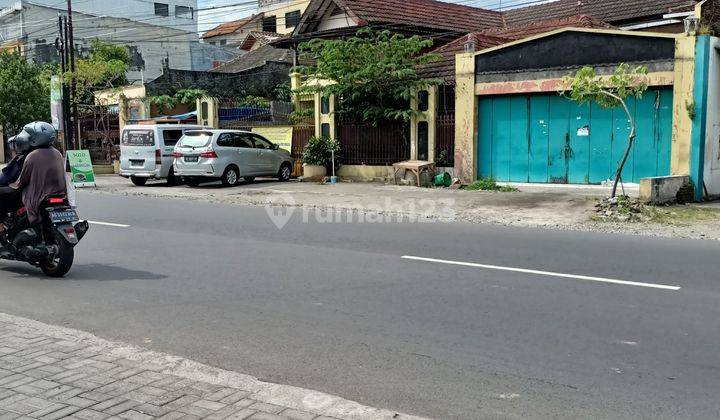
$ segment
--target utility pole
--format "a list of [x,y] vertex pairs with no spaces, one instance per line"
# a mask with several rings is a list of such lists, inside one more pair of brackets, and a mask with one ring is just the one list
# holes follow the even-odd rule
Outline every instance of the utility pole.
[[58,14],[58,23],[59,35],[56,47],[60,53],[61,71],[62,110],[62,114],[61,118],[62,122],[61,128],[62,134],[63,150],[68,150],[69,142],[68,138],[69,134],[70,115],[69,110],[69,90],[63,80],[64,75],[67,70],[67,31],[65,18],[62,15]]
[[[73,28],[72,5],[72,0],[67,0],[67,8],[68,14],[67,27],[68,37],[67,37],[69,57],[69,67],[71,72],[75,73],[75,62],[74,39]],[[80,141],[79,137],[80,133],[80,124],[78,116],[75,80],[73,80],[70,87],[72,100],[73,126],[72,145],[73,149],[80,149]]]

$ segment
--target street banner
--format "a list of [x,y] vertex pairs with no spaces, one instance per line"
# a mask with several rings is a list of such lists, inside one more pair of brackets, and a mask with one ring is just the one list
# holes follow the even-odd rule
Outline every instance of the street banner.
[[59,76],[51,76],[50,87],[50,97],[51,119],[53,127],[57,130],[62,130],[63,123],[62,120],[63,116],[62,103],[62,84]]
[[281,148],[291,152],[292,146],[293,126],[269,126],[267,127],[253,127],[251,131],[266,138]]
[[75,187],[96,187],[93,168],[91,158],[88,150],[69,150],[67,153],[67,157],[71,172],[71,176],[72,182]]

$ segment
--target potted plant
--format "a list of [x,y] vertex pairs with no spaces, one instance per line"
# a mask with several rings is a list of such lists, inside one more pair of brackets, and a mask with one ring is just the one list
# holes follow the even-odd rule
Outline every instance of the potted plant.
[[309,140],[303,153],[303,177],[306,179],[319,179],[328,175],[332,170],[332,156],[334,151],[335,156],[336,168],[339,157],[340,148],[338,140],[332,140],[327,137],[320,137],[314,136]]

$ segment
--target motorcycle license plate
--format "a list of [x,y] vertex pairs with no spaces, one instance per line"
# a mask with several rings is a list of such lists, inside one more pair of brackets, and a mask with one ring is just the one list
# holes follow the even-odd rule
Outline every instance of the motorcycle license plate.
[[77,213],[74,209],[65,210],[53,211],[49,212],[50,221],[55,224],[74,222],[79,220]]

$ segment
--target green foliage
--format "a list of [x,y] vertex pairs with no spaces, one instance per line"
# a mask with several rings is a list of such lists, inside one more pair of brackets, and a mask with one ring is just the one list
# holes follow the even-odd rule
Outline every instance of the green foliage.
[[240,107],[263,108],[270,108],[270,101],[265,98],[257,96],[246,96],[245,98],[241,99],[239,105]]
[[44,77],[43,70],[40,66],[29,62],[16,53],[0,53],[0,124],[4,127],[6,134],[14,135],[27,123],[38,120],[49,121],[50,117],[50,105],[49,78]]
[[414,92],[439,83],[438,81],[421,79],[416,71],[417,66],[437,60],[438,55],[422,53],[433,45],[432,40],[417,36],[407,37],[387,31],[373,31],[369,29],[361,29],[352,37],[344,39],[316,39],[300,45],[300,51],[308,55],[315,61],[315,65],[303,66],[295,69],[312,80],[327,81],[332,83],[308,83],[296,92],[298,94],[319,93],[326,97],[333,95],[340,99],[336,113],[349,119],[374,123],[384,119],[409,120],[414,113],[410,106],[410,99]]
[[472,184],[466,186],[462,189],[476,191],[480,190],[485,191],[512,192],[518,191],[518,189],[508,186],[504,186],[498,185],[494,179],[490,178],[482,178]]
[[309,108],[299,111],[295,111],[287,117],[292,124],[313,124],[314,118],[315,113],[313,108]]
[[696,114],[696,106],[694,102],[690,102],[686,101],[685,103],[685,107],[688,114],[688,116],[691,120],[695,120]]
[[435,157],[435,163],[438,164],[443,164],[447,163],[449,154],[447,150],[441,150]]
[[207,95],[206,91],[199,89],[179,89],[172,95],[163,95],[151,96],[147,98],[149,103],[158,107],[162,111],[170,111],[180,104],[187,104],[191,110],[195,109],[197,100]]
[[313,136],[308,142],[303,153],[303,161],[305,164],[321,166],[329,168],[332,166],[332,153],[334,150],[336,161],[337,161],[341,150],[339,142],[336,140],[332,140],[327,137],[317,137]]
[[89,58],[76,60],[75,72],[68,71],[64,75],[64,80],[68,83],[74,82],[76,86],[76,96],[73,101],[78,104],[91,104],[94,100],[94,91],[118,87],[128,84],[126,74],[130,67],[130,59],[128,51],[125,46],[114,45],[95,40],[92,44]]
[[574,76],[569,76],[564,79],[566,84],[571,89],[560,93],[579,103],[585,103],[594,102],[605,108],[613,108],[622,106],[625,99],[631,97],[641,98],[648,87],[644,77],[648,74],[648,69],[642,66],[633,68],[624,63],[619,65],[613,74],[608,78],[604,78],[598,75],[592,67],[585,67],[581,69]]
[[289,84],[285,83],[287,84],[283,84],[276,86],[273,90],[272,95],[272,99],[277,101],[290,102],[292,98],[292,90]]
[[636,127],[634,118],[627,105],[626,99],[631,97],[640,98],[648,88],[645,78],[649,70],[643,66],[632,68],[627,63],[621,63],[610,77],[605,78],[598,75],[592,67],[585,67],[581,69],[573,76],[568,76],[563,79],[568,90],[559,93],[581,104],[593,102],[604,108],[613,108],[620,107],[625,113],[631,128],[625,153],[618,166],[612,191],[611,197],[615,197],[617,193],[617,188],[621,178],[623,170],[633,146],[636,135]]

